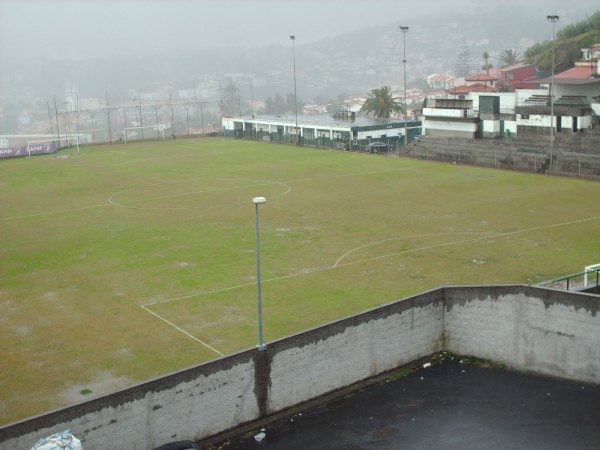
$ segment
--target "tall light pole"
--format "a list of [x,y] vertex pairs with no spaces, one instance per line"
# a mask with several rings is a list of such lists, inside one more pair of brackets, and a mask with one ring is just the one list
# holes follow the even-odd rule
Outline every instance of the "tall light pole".
[[144,134],[143,121],[142,104],[141,89],[138,89],[139,110],[140,114],[140,124],[141,138],[142,142],[144,138],[143,132]]
[[[554,90],[553,86],[554,82],[555,51],[555,24],[559,19],[559,15],[547,15],[547,20],[552,23],[552,56],[551,79],[550,88],[549,92],[550,96],[551,121],[550,126],[551,137],[550,144],[550,149],[551,157],[554,156],[554,94]],[[558,155],[556,155],[556,165],[558,165]]]
[[259,205],[266,202],[266,197],[256,197],[252,199],[255,206],[256,228],[255,226],[256,242],[256,261],[257,283],[257,298],[258,320],[258,350],[261,351],[265,349],[263,341],[262,314],[261,286],[260,265],[260,251],[259,228]]
[[404,104],[405,108],[404,115],[404,131],[405,135],[404,146],[406,150],[408,144],[407,123],[407,112],[408,114],[407,105],[406,78],[406,62],[407,64],[406,55],[406,34],[409,30],[409,26],[400,26],[399,28],[403,35],[403,57],[404,79]]
[[300,133],[298,127],[298,109],[297,94],[296,75],[295,52],[295,35],[290,35],[290,39],[292,40],[293,48],[293,66],[294,88],[295,112],[295,125],[297,137],[297,145],[300,145],[301,139]]

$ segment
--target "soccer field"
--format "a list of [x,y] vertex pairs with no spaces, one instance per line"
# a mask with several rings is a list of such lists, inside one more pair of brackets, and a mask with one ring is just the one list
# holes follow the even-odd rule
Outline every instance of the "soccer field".
[[596,182],[326,150],[217,139],[179,140],[93,147],[41,157],[0,161],[1,246],[0,331],[1,340],[0,423],[6,423],[76,402],[253,346],[257,343],[256,307],[255,212],[252,197],[265,196],[268,202],[260,206],[261,270],[265,341],[271,340],[441,285],[534,283],[582,270],[585,265],[600,263],[600,184]]

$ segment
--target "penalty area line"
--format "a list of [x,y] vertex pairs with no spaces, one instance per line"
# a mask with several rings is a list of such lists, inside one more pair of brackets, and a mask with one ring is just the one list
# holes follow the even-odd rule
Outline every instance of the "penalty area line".
[[221,352],[202,340],[194,336],[188,332],[174,324],[173,323],[147,308],[144,304],[140,306],[146,311],[169,325],[185,335],[201,344],[208,349],[212,351],[221,356],[224,356],[224,353]]

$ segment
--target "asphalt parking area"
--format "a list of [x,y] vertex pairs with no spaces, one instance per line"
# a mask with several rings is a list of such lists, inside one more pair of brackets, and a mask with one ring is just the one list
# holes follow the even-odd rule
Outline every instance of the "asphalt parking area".
[[281,420],[264,427],[264,437],[259,443],[255,438],[260,429],[233,440],[223,442],[220,447],[230,449],[515,449],[600,449],[600,386],[529,375],[496,368],[484,368],[454,359],[418,370],[396,380],[378,383],[334,401]]

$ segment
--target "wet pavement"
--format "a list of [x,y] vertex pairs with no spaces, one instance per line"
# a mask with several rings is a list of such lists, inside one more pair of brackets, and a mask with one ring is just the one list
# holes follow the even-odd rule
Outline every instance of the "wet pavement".
[[237,449],[337,449],[341,450],[380,449],[600,449],[600,386],[578,383],[522,374],[496,368],[483,368],[477,365],[462,363],[455,359],[415,371],[394,381],[384,381],[322,406],[310,409],[264,427],[265,438],[259,443],[254,437],[260,429],[234,440],[227,441],[212,448]]

